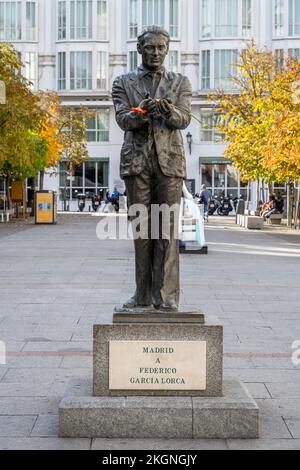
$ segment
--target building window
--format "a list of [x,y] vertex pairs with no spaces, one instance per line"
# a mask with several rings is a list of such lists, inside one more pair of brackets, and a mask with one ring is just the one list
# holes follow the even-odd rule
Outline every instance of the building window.
[[242,0],[242,33],[243,37],[249,38],[251,36],[252,28],[252,0]]
[[90,142],[109,142],[109,121],[110,113],[109,108],[102,108],[104,109],[97,110],[94,115],[88,118],[86,126],[87,128],[86,132],[87,140]]
[[154,25],[163,27],[165,23],[165,4],[164,0],[142,0],[142,25],[143,29],[150,25]]
[[300,58],[300,49],[298,48],[296,49],[289,49],[288,52],[289,57]]
[[179,60],[178,55],[179,57],[178,51],[170,51],[169,54],[169,69],[171,72],[178,73],[179,69]]
[[37,88],[37,68],[36,53],[34,52],[26,52],[25,55],[25,76],[31,83],[31,89],[34,90]]
[[93,19],[92,10],[92,0],[72,0],[71,3],[71,39],[92,39],[92,17]]
[[71,90],[92,90],[92,52],[70,52],[70,82]]
[[238,0],[216,0],[215,5],[215,15],[216,19],[215,34],[216,37],[234,37],[238,36]]
[[108,21],[107,14],[107,1],[105,0],[98,0],[97,3],[97,38],[100,40],[106,40],[107,38],[107,19]]
[[108,189],[109,161],[103,161],[99,159],[94,159],[92,160],[88,160],[76,168],[72,174],[68,171],[69,167],[68,162],[62,162],[59,166],[60,201],[78,200],[77,199],[78,194],[85,194],[90,199],[94,194],[98,194],[100,189]]
[[129,54],[129,71],[133,71],[137,68],[138,64],[138,55],[137,51],[130,51]]
[[277,49],[275,50],[275,54],[277,69],[279,70],[283,68],[284,64],[284,50],[282,49]]
[[36,3],[34,2],[26,2],[26,39],[30,41],[35,41],[36,39]]
[[106,90],[107,88],[107,53],[102,51],[101,52],[97,52],[97,89],[102,90]]
[[215,76],[214,87],[217,89],[224,89],[226,90],[235,88],[230,78],[231,76],[235,75],[236,72],[237,50],[215,50]]
[[201,12],[202,20],[202,37],[204,38],[211,37],[212,16],[212,12],[211,11],[212,5],[211,0],[202,0]]
[[210,50],[206,50],[201,52],[201,89],[205,90],[210,89]]
[[58,90],[65,90],[66,88],[66,52],[62,52],[58,53]]
[[138,34],[138,12],[137,7],[138,9],[138,4],[137,0],[130,0],[130,18],[129,33],[129,37],[132,39],[136,38]]
[[200,142],[211,142],[218,143],[223,142],[224,137],[218,128],[218,126],[220,123],[220,114],[216,113],[211,109],[202,109],[200,115],[201,126],[200,131]]
[[170,1],[169,8],[170,14],[169,12],[170,23],[169,28],[170,36],[174,38],[177,38],[179,34],[179,0],[168,0]]
[[7,41],[21,40],[22,36],[22,26],[21,28],[22,20],[22,16],[21,1],[17,2],[0,2],[0,40]]
[[289,0],[289,36],[293,36],[300,35],[300,0]]
[[275,35],[276,37],[283,36],[284,34],[284,0],[275,0]]
[[66,39],[66,1],[59,1],[58,4],[58,40],[61,40]]

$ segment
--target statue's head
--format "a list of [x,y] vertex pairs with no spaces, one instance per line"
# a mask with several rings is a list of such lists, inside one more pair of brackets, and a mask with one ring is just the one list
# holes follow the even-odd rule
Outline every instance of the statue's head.
[[158,70],[162,66],[167,55],[169,51],[170,36],[169,33],[162,28],[157,26],[148,26],[138,37],[138,41],[137,48],[138,52],[142,55],[142,61],[144,66],[148,69],[153,71]]

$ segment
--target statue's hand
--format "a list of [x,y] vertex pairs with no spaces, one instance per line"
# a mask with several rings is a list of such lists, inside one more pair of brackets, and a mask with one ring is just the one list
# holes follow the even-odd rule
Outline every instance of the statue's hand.
[[165,116],[165,117],[170,115],[172,111],[172,105],[170,101],[171,100],[163,99],[157,101],[157,109],[160,115]]

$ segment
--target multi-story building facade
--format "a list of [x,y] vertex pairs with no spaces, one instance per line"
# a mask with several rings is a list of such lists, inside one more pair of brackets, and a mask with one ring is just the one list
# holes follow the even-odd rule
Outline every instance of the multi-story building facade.
[[[284,54],[300,56],[300,0],[30,0],[0,0],[0,41],[11,41],[21,53],[25,66],[24,74],[32,81],[34,89],[55,90],[59,93],[62,103],[76,107],[83,105],[93,109],[94,115],[88,121],[87,131],[89,159],[68,178],[63,164],[57,176],[45,179],[47,188],[56,190],[61,194],[66,188],[71,208],[75,203],[77,192],[92,193],[103,187],[112,188],[119,185],[119,155],[122,142],[122,132],[116,125],[111,97],[111,88],[114,77],[135,68],[139,62],[136,46],[137,34],[146,26],[152,24],[163,26],[171,33],[170,51],[166,64],[169,69],[185,74],[190,78],[193,89],[193,113],[202,123],[193,119],[189,128],[183,134],[186,147],[188,175],[192,188],[197,190],[204,182],[216,193],[223,192],[234,195],[246,191],[235,168],[223,158],[225,146],[217,127],[218,117],[207,97],[209,91],[215,88],[231,89],[229,77],[234,71],[233,63],[237,52],[244,48],[247,40],[253,37],[259,45],[273,49],[280,58]],[[186,136],[189,132],[192,137],[192,146],[188,145]]]

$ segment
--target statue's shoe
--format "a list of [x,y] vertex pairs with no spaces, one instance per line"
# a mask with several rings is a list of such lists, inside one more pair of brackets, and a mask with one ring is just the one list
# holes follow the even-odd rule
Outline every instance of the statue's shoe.
[[155,307],[156,310],[166,312],[174,312],[174,313],[178,312],[178,306],[175,304],[171,304],[163,303],[156,306]]
[[142,304],[137,302],[136,296],[134,296],[126,302],[124,304],[122,308],[126,309],[141,308],[151,308],[152,306],[151,302],[149,302],[149,304],[144,303]]

